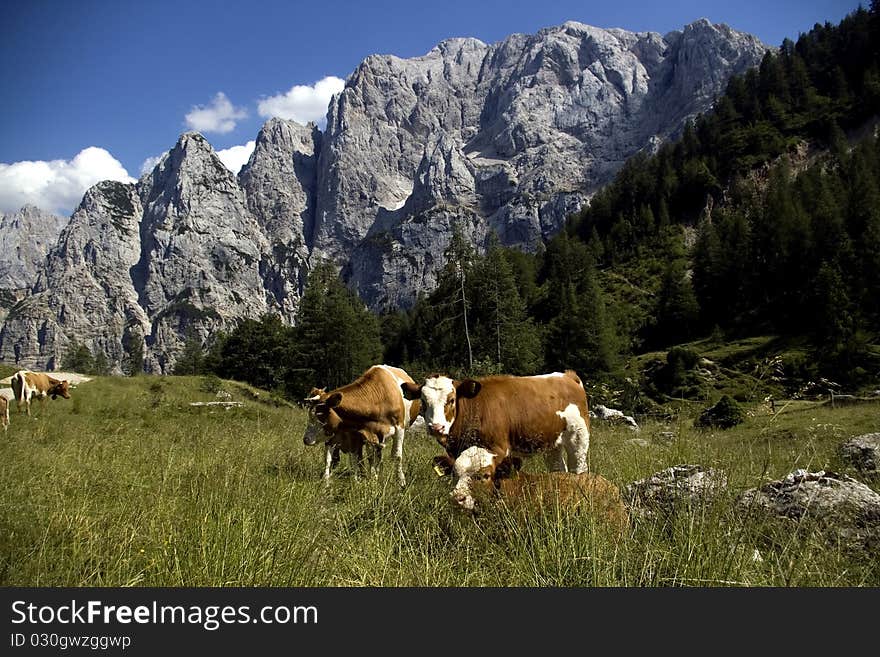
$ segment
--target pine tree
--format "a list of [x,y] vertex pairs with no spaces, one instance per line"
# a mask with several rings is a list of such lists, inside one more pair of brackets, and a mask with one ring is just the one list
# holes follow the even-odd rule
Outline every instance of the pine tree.
[[341,282],[332,263],[325,262],[316,266],[309,275],[306,288],[297,314],[296,327],[296,358],[299,370],[309,374],[312,381],[309,386],[302,377],[298,377],[300,388],[306,390],[312,385],[336,387],[352,382],[371,365],[375,364],[381,359],[382,349],[378,320],[364,305],[362,301]]
[[121,366],[124,374],[131,377],[138,376],[144,373],[144,338],[138,333],[127,333],[123,339],[123,346],[126,354],[123,358]]
[[466,240],[457,223],[453,228],[453,235],[449,246],[444,253],[447,260],[447,273],[457,284],[458,303],[460,303],[461,314],[468,357],[468,369],[472,371],[474,359],[468,319],[469,309],[469,304],[467,296],[468,279],[472,268],[475,255],[473,248]]
[[479,358],[491,357],[500,371],[516,374],[534,373],[539,365],[540,342],[537,330],[532,321],[527,315],[525,304],[520,296],[510,265],[501,246],[493,234],[486,256],[479,260],[473,275],[473,289],[479,293],[479,302],[474,309],[474,340]]
[[212,371],[221,377],[249,383],[254,386],[268,390],[282,389],[286,387],[286,365],[290,362],[293,344],[292,330],[283,324],[279,316],[268,312],[258,320],[247,318],[241,321],[233,331],[223,339],[219,349],[218,363],[212,366]]
[[552,301],[548,304],[549,316],[545,341],[545,358],[547,367],[551,369],[574,369],[592,377],[613,373],[617,369],[621,345],[612,321],[606,310],[604,296],[594,264],[584,244],[559,235],[548,248],[549,259],[545,286],[549,291],[548,296]]
[[110,374],[110,366],[107,357],[103,351],[99,350],[97,354],[95,355],[91,373],[92,373],[98,376],[106,376]]
[[204,354],[201,342],[194,331],[189,331],[185,340],[183,351],[176,361],[173,370],[173,375],[197,375],[201,374],[205,371],[204,364]]
[[689,278],[687,274],[687,262],[683,259],[672,259],[665,266],[654,314],[656,319],[651,342],[656,346],[665,346],[688,341],[693,338],[697,330],[700,309]]
[[706,323],[718,323],[721,318],[725,316],[724,307],[729,300],[724,294],[723,277],[723,254],[720,238],[713,222],[705,218],[699,225],[697,240],[694,247],[693,264],[694,269],[692,283],[699,307]]
[[80,344],[74,340],[70,344],[62,362],[62,367],[73,372],[88,373],[92,371],[94,363],[92,353],[86,345]]

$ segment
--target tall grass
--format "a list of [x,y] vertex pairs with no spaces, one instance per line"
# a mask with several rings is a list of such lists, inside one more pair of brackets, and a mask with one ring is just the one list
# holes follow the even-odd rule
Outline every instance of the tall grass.
[[[816,528],[795,524],[757,524],[735,509],[737,493],[798,468],[848,470],[837,459],[837,446],[849,436],[879,430],[876,407],[837,409],[802,405],[775,416],[755,414],[743,425],[727,431],[698,432],[686,421],[670,425],[647,423],[640,435],[648,446],[633,443],[630,431],[594,423],[590,469],[621,486],[676,463],[697,463],[726,471],[730,488],[712,501],[648,518],[636,517],[622,536],[588,512],[555,508],[527,511],[499,502],[473,517],[456,511],[448,499],[450,483],[434,475],[429,462],[441,449],[423,434],[408,437],[404,448],[408,488],[398,489],[388,449],[378,479],[356,479],[345,459],[330,486],[321,484],[322,450],[303,446],[304,411],[238,384],[223,381],[223,387],[246,404],[240,408],[191,407],[188,403],[214,398],[199,378],[96,378],[75,388],[70,399],[34,405],[32,420],[11,410],[11,425],[0,446],[0,581],[3,585],[86,586],[856,586],[880,584],[876,556],[845,549]],[[525,469],[541,472],[543,461],[531,458]]]

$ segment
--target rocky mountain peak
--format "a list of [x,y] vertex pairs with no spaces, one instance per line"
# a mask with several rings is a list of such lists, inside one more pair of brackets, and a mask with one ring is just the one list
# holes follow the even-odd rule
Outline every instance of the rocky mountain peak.
[[144,347],[148,370],[169,372],[188,335],[206,342],[241,319],[275,311],[293,323],[310,264],[329,258],[340,267],[349,285],[375,310],[410,306],[419,292],[433,290],[454,225],[480,250],[494,232],[503,245],[532,249],[553,235],[633,154],[677,135],[687,119],[707,109],[731,76],[759,63],[767,48],[755,38],[703,19],[668,34],[599,28],[571,21],[530,34],[515,34],[491,45],[472,38],[448,38],[419,58],[372,55],[363,60],[328,106],[326,130],[281,119],[268,120],[257,135],[254,152],[237,177],[228,171],[203,135],[188,131],[137,184],[101,183],[89,191],[44,266],[45,283],[15,308],[0,333],[0,359],[44,368],[73,339],[104,351],[117,365],[138,343]]
[[0,320],[5,314],[5,309],[9,303],[25,294],[35,283],[49,251],[55,244],[68,219],[46,212],[31,204],[27,204],[17,211],[8,214],[0,213],[0,290],[8,292],[0,298]]

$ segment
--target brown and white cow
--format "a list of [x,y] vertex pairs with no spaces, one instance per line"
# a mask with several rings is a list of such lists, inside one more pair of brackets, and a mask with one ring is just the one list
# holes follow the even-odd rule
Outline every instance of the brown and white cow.
[[[530,514],[536,511],[543,513],[566,513],[585,512],[593,514],[598,520],[618,531],[624,530],[629,524],[629,515],[622,500],[619,488],[602,476],[588,472],[579,473],[551,472],[532,473],[520,472],[508,478],[494,479],[489,469],[469,473],[469,491],[476,503],[472,510],[491,508],[494,503],[501,503],[511,510],[523,511]],[[460,468],[467,462],[491,463],[492,455],[484,447],[469,447],[456,461]],[[465,477],[460,477],[457,485],[464,486]]]
[[310,406],[309,420],[303,440],[307,446],[321,442],[325,443],[325,468],[322,479],[328,480],[340,451],[351,454],[357,460],[358,470],[363,468],[363,450],[365,446],[371,451],[370,460],[374,468],[378,466],[386,439],[393,436],[393,453],[400,485],[405,487],[406,481],[403,466],[403,448],[405,431],[418,416],[418,404],[403,397],[401,385],[408,383],[415,385],[411,377],[402,369],[386,365],[374,365],[353,382],[330,391],[313,389],[306,401]]
[[15,373],[10,381],[19,412],[21,412],[23,404],[26,408],[28,416],[31,416],[30,405],[32,399],[37,398],[44,404],[46,397],[51,396],[53,400],[60,396],[66,399],[70,399],[68,380],[59,380],[45,373],[38,373],[27,370],[21,370]]
[[[406,383],[400,385],[405,397],[412,400],[419,399],[427,429],[447,451],[447,457],[440,457],[440,463],[455,474],[454,500],[462,507],[472,509],[475,501],[470,493],[471,477],[488,475],[492,479],[500,478],[498,471],[521,457],[543,452],[549,471],[586,472],[590,434],[588,400],[580,378],[571,369],[565,372],[523,377],[503,375],[457,381],[442,375],[429,376],[422,386]],[[484,449],[477,454],[465,455],[465,451],[473,445]]]

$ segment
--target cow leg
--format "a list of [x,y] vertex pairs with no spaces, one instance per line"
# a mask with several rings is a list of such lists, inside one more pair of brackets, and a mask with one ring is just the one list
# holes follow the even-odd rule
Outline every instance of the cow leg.
[[329,443],[325,443],[325,466],[322,478],[325,482],[329,482],[332,469],[339,461],[338,446]]
[[357,456],[358,464],[357,471],[359,477],[369,478],[371,470],[372,452],[375,445],[367,444],[367,455],[364,454],[364,443],[361,443],[357,449]]
[[369,454],[370,458],[370,465],[371,473],[373,478],[378,478],[381,463],[382,449],[380,445],[370,445],[370,450]]
[[402,488],[406,486],[406,480],[403,468],[403,450],[404,436],[405,432],[403,426],[398,426],[394,428],[393,455],[395,462],[399,484]]
[[351,469],[353,478],[358,481],[361,477],[362,472],[363,448],[362,442],[359,446],[353,447],[349,453],[349,466]]
[[550,447],[544,452],[544,458],[547,469],[551,472],[567,472],[565,456],[565,448],[563,444],[563,435],[560,435],[560,438]]
[[588,453],[590,438],[590,432],[583,418],[579,414],[578,416],[569,418],[568,423],[563,440],[568,459],[568,470],[576,474],[582,473],[588,471]]

